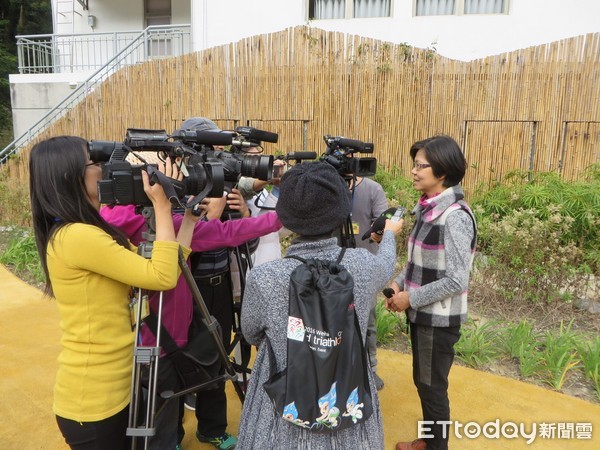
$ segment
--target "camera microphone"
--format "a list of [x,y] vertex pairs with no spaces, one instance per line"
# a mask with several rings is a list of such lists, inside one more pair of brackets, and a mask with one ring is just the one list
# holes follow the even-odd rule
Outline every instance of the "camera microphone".
[[181,130],[181,131],[171,136],[184,140],[182,141],[194,141],[194,142],[206,145],[231,145],[233,140],[233,134],[229,132],[203,131],[188,130]]
[[310,160],[318,158],[317,157],[317,153],[315,152],[291,152],[286,155],[286,159],[306,160]]
[[371,227],[366,231],[362,237],[362,240],[365,240],[370,237],[371,233],[376,233],[381,234],[385,227],[385,223],[388,219],[397,221],[401,219],[405,212],[405,208],[401,207],[395,208],[392,207],[383,212],[373,223]]
[[278,143],[278,135],[279,134],[258,129],[251,127],[240,126],[235,128],[236,132],[242,135],[249,140],[255,142],[260,142],[262,141],[272,143]]
[[337,139],[337,144],[341,147],[345,147],[354,149],[356,151],[364,153],[373,153],[374,149],[374,143],[368,143],[358,140],[350,139],[341,137]]

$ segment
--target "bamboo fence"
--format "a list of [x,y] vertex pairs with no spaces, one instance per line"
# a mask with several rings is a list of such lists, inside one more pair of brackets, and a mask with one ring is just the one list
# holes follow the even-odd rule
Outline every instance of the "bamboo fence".
[[[174,130],[188,117],[203,116],[211,118],[224,129],[247,125],[279,133],[279,143],[263,145],[267,153],[286,153],[292,151],[324,151],[323,134],[338,135],[374,143],[379,166],[408,175],[411,163],[408,151],[412,143],[435,134],[449,134],[461,144],[470,166],[464,184],[468,191],[501,179],[511,170],[556,171],[569,180],[578,178],[588,165],[600,162],[600,33],[589,34],[469,62],[462,62],[441,57],[433,51],[301,26],[174,58],[156,60],[124,68],[110,78],[78,105],[44,132],[39,139],[68,133],[90,139],[122,141],[127,127]],[[25,180],[28,148],[7,165],[10,175]]]

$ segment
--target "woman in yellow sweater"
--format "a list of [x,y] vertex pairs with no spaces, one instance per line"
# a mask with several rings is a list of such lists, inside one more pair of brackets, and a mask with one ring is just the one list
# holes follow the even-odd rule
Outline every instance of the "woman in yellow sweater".
[[34,231],[38,250],[46,277],[45,294],[56,297],[62,332],[59,366],[55,384],[53,409],[60,429],[67,443],[74,449],[124,449],[131,445],[126,435],[130,394],[134,338],[130,316],[130,285],[152,290],[166,290],[175,287],[178,276],[177,254],[178,247],[172,221],[170,202],[159,184],[150,185],[147,173],[142,171],[144,191],[152,202],[156,218],[156,235],[151,260],[137,255],[135,249],[121,233],[103,220],[99,214],[98,181],[102,179],[101,165],[90,160],[87,141],[79,137],[59,136],[35,144],[30,157],[30,191]]

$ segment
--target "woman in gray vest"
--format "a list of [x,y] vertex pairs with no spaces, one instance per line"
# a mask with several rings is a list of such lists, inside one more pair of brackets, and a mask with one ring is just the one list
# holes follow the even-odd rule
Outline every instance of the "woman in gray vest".
[[413,359],[413,379],[420,397],[425,425],[430,430],[426,439],[397,443],[396,450],[434,450],[448,449],[448,437],[441,422],[450,420],[448,393],[448,376],[454,357],[454,346],[460,336],[460,326],[467,320],[467,292],[471,267],[476,244],[476,225],[472,212],[464,200],[464,194],[460,184],[466,171],[467,163],[459,146],[450,136],[437,136],[415,143],[409,151],[414,163],[411,172],[415,189],[423,194],[413,211],[417,219],[408,242],[408,264],[391,285],[395,292],[387,301],[387,308],[393,311],[406,311],[409,320]]

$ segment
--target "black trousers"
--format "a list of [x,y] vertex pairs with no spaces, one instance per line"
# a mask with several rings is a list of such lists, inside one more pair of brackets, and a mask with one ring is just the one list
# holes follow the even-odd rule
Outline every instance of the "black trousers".
[[452,327],[431,327],[410,323],[410,330],[413,360],[413,381],[417,388],[421,403],[424,421],[434,422],[425,424],[431,430],[426,433],[434,436],[431,438],[425,439],[427,443],[427,450],[448,450],[448,437],[449,427],[438,425],[438,421],[450,421],[450,411],[448,393],[448,375],[454,359],[454,346],[460,337],[460,326]]
[[129,414],[129,407],[125,407],[122,411],[108,418],[94,422],[80,422],[56,416],[58,426],[67,444],[74,450],[127,450],[131,448],[131,442],[130,438],[126,436]]
[[[227,419],[227,399],[225,391],[225,384],[223,381],[217,389],[204,390],[196,392],[195,414],[198,422],[197,429],[200,434],[209,437],[215,437],[222,436],[225,432],[228,424]],[[230,343],[233,324],[233,296],[229,272],[224,281],[215,286],[198,283],[198,287],[209,312],[221,326],[223,343],[227,350]],[[183,438],[183,428],[181,424],[183,416],[183,396],[180,400],[180,410],[179,443]],[[200,314],[196,310],[193,314]]]

